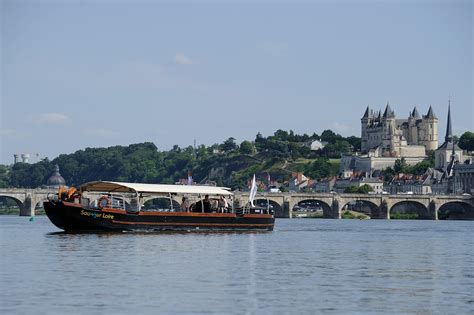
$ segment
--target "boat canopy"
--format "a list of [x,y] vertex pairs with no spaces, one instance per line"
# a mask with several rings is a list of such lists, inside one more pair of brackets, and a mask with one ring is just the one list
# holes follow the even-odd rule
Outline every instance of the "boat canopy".
[[93,181],[81,185],[80,190],[90,192],[127,192],[140,193],[163,194],[189,194],[212,195],[233,195],[229,188],[223,187],[196,185],[173,185],[155,184],[133,183],[102,181]]

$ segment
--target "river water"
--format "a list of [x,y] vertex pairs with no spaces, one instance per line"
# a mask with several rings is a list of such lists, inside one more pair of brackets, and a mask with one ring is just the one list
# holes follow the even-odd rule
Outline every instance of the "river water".
[[144,234],[130,233],[108,234],[60,234],[44,215],[31,222],[26,217],[0,216],[1,269],[0,314],[82,314],[231,313],[240,314],[275,313],[394,314],[405,313],[474,314],[474,221],[422,221],[277,219],[275,231],[267,233],[218,233]]

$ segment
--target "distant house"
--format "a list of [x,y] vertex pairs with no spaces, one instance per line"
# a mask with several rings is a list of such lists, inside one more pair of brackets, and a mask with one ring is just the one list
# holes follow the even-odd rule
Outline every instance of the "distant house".
[[312,183],[312,180],[304,175],[304,174],[300,172],[295,172],[297,173],[293,173],[291,178],[289,182],[289,191],[292,192],[298,192],[303,190],[308,187],[308,185]]
[[360,173],[355,173],[354,175],[348,178],[337,179],[333,190],[339,193],[343,193],[347,188],[351,186],[360,187],[366,185],[370,186],[373,190],[373,192],[378,193],[383,193],[383,179],[376,177],[369,177]]
[[416,175],[410,174],[400,173],[395,175],[391,181],[384,187],[385,191],[386,191],[392,194],[404,194],[408,193],[415,194],[428,194],[432,193],[432,188],[431,177],[427,172],[423,175]]
[[331,177],[323,179],[322,179],[314,184],[313,186],[313,190],[316,192],[328,192],[333,191],[336,181],[336,177]]
[[322,142],[318,140],[315,140],[307,144],[309,145],[310,150],[315,151],[323,149],[327,143],[328,142]]

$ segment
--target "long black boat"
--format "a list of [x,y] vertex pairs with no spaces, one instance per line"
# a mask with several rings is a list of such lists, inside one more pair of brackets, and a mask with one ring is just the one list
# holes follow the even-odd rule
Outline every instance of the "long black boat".
[[[272,231],[274,226],[274,216],[268,208],[253,209],[249,208],[234,208],[233,193],[227,188],[221,187],[190,185],[163,185],[97,181],[84,184],[78,190],[61,187],[58,194],[44,203],[46,214],[54,225],[67,232],[93,231]],[[150,203],[156,207],[143,207]]]

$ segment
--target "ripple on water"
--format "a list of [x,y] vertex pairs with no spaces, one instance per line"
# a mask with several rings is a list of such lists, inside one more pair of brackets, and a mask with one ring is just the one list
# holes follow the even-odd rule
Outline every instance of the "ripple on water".
[[5,313],[194,313],[331,313],[370,314],[427,313],[465,313],[473,310],[474,266],[471,250],[474,246],[473,222],[460,222],[359,220],[277,220],[275,232],[269,233],[166,233],[67,234],[58,232],[45,217],[39,217],[34,222],[18,217],[0,217],[0,243],[2,250],[0,277],[2,287],[0,312]]

